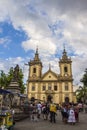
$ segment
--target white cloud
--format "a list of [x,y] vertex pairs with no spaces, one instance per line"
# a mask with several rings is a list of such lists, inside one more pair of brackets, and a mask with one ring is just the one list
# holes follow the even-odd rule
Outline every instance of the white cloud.
[[39,47],[39,51],[42,53],[51,54],[49,55],[55,54],[56,49],[56,45],[53,43],[51,38],[46,38],[41,40],[37,39],[38,40],[34,39],[30,38],[32,39],[25,41],[22,43],[22,47],[27,51],[30,49],[36,50],[35,49],[38,45]]
[[21,68],[23,66],[24,60],[24,59],[20,57],[12,58],[10,57],[8,58],[4,60],[5,59],[0,59],[0,68],[1,70],[5,70],[5,72],[8,72],[9,68],[12,67],[17,66],[15,65],[20,64]]
[[0,45],[3,45],[4,47],[8,47],[8,45],[11,41],[9,37],[3,37],[1,38],[0,39]]
[[72,62],[73,60],[72,64],[73,70],[74,82],[78,84],[79,84],[80,80],[82,79],[84,72],[87,67],[86,62],[87,64],[87,59],[84,55],[84,57],[83,57],[76,56],[72,57]]
[[3,70],[7,75],[8,73],[8,72],[12,66],[14,68],[17,64],[21,67],[19,68],[23,70],[22,71],[24,75],[24,82],[26,82],[28,75],[28,69],[29,69],[27,65],[26,67],[24,63],[26,62],[26,59],[22,58],[23,57],[19,57],[13,58],[10,57],[6,59],[0,59],[0,71]]

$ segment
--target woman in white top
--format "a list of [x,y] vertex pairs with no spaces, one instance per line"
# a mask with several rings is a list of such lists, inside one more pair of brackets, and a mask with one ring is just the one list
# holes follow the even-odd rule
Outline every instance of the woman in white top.
[[69,112],[68,123],[73,124],[75,124],[76,120],[75,119],[75,113],[73,109],[74,108],[70,108]]

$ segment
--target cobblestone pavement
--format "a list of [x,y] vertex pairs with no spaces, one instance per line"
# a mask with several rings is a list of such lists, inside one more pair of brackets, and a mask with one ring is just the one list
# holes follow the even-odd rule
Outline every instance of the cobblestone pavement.
[[19,122],[16,122],[14,129],[15,130],[73,130],[71,129],[76,130],[86,130],[87,128],[87,114],[83,113],[84,112],[80,113],[79,117],[80,115],[80,119],[79,123],[77,123],[74,125],[64,124],[61,120],[61,114],[59,111],[57,115],[57,119],[56,123],[51,123],[48,121],[46,121],[42,119],[40,121],[36,122],[30,121],[30,119],[26,119]]

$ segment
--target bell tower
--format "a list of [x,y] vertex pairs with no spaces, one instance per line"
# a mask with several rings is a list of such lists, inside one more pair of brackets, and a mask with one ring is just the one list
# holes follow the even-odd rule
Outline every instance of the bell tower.
[[60,75],[65,77],[66,76],[72,76],[72,63],[71,58],[68,58],[67,53],[65,49],[65,47],[63,51],[62,57],[59,62],[60,71]]
[[40,60],[38,52],[38,48],[37,47],[34,58],[33,60],[30,60],[29,64],[28,62],[29,66],[29,79],[37,79],[41,78],[42,74],[42,62]]
[[60,82],[61,86],[60,90],[62,93],[62,94],[61,98],[62,102],[66,102],[66,103],[74,101],[73,100],[73,83],[72,68],[72,63],[71,58],[68,58],[67,53],[65,49],[65,47],[63,51],[62,57],[59,61],[60,73]]

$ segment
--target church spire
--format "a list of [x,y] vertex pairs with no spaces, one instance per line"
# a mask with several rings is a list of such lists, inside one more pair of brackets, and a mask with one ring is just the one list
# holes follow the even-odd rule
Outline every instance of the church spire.
[[65,53],[66,52],[65,45],[64,43],[64,48],[63,53]]
[[35,55],[34,59],[35,61],[39,61],[39,59],[40,61],[38,52],[38,48],[37,46]]
[[51,70],[51,64],[49,62],[49,70]]
[[67,54],[65,47],[65,46],[64,44],[63,56],[62,54],[62,59],[68,59]]
[[36,49],[36,54],[38,54],[38,45]]
[[64,63],[63,62],[65,63],[66,62],[73,62],[70,60],[72,59],[68,57],[67,52],[65,48],[65,44],[64,46],[64,50],[63,48],[62,56],[60,60],[60,62]]

